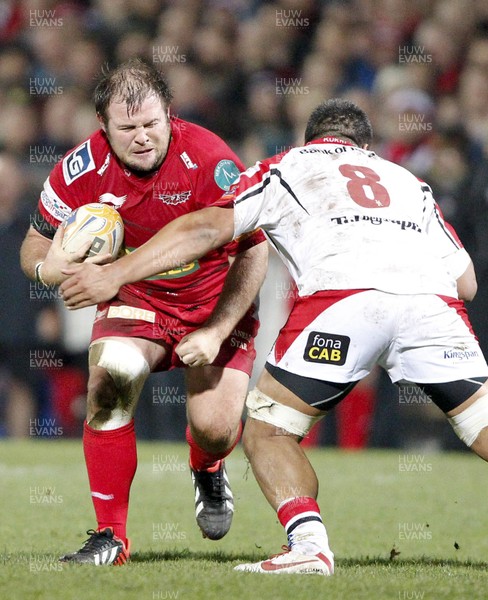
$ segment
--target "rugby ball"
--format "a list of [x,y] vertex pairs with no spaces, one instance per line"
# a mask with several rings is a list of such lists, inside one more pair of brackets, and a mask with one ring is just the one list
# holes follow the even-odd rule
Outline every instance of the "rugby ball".
[[97,203],[90,203],[79,207],[73,211],[64,223],[65,228],[62,245],[63,249],[68,252],[77,252],[88,240],[92,242],[86,257],[102,254],[110,254],[116,258],[122,245],[124,234],[124,226],[123,221],[117,210],[105,204]]

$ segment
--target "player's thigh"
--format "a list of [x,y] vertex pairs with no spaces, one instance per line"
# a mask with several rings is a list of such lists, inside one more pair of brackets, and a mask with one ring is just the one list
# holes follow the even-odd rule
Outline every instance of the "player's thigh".
[[[484,381],[488,376],[488,367],[478,342],[471,328],[463,303],[458,300],[429,295],[404,297],[403,322],[399,324],[398,334],[386,355],[382,359],[382,366],[386,368],[393,382],[407,381],[416,383],[425,388],[428,394],[434,393],[440,399],[432,398],[446,413],[466,400]],[[462,383],[465,379],[469,383],[470,379],[482,379],[472,389]]]
[[238,427],[243,412],[245,400],[248,391],[249,377],[245,372],[237,369],[207,365],[205,366],[185,369],[185,374],[187,394],[187,413],[189,424],[199,430],[215,428],[223,429],[228,428],[234,429]]

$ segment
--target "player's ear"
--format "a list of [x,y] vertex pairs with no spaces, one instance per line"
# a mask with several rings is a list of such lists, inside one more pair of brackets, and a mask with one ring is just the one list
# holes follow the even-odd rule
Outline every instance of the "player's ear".
[[166,116],[168,120],[168,122],[171,118],[170,104],[165,101],[162,100],[162,106],[165,112]]
[[362,147],[362,149],[367,150],[369,149],[369,144],[364,144]]
[[96,116],[101,128],[105,133],[106,131],[106,127],[105,122],[102,116],[101,116],[98,112]]

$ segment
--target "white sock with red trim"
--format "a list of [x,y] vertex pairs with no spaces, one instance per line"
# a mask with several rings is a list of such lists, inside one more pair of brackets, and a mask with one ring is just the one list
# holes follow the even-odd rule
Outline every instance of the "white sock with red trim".
[[320,510],[316,501],[310,497],[294,497],[284,500],[278,507],[277,513],[280,521],[284,527],[288,537],[288,544],[290,548],[298,552],[309,555],[315,555],[322,552],[333,564],[333,559],[334,555],[330,549],[326,529],[322,521],[320,514]]

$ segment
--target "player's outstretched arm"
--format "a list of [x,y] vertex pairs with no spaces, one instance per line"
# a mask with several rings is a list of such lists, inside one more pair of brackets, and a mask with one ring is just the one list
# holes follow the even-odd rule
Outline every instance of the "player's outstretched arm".
[[60,288],[66,306],[71,309],[78,309],[108,300],[115,296],[122,285],[135,282],[190,262],[204,255],[210,251],[232,240],[234,231],[233,208],[225,208],[209,207],[180,217],[171,222],[135,251],[106,266],[85,263],[62,271],[69,276]]

